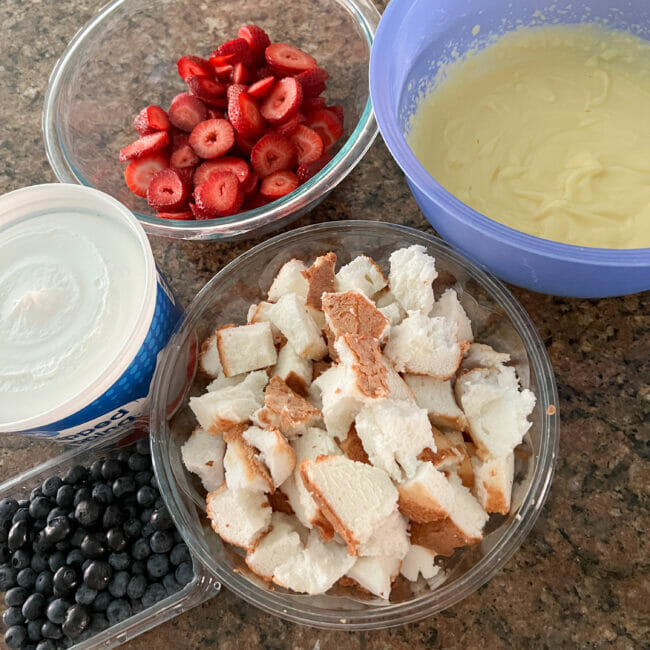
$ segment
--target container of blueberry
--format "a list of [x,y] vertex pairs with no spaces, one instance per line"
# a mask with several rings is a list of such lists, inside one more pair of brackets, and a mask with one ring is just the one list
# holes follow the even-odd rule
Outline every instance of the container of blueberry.
[[4,600],[3,625],[4,641],[9,648],[48,650],[63,648],[81,649],[116,646],[205,601],[218,593],[220,586],[192,557],[176,529],[159,493],[151,464],[148,436],[134,441],[120,437],[109,437],[63,454],[0,485],[0,587]]

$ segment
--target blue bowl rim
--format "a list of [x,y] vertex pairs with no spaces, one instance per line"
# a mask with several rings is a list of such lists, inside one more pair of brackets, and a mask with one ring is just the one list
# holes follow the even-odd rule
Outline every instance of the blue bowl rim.
[[529,253],[576,264],[599,266],[650,267],[650,248],[616,249],[586,247],[561,243],[532,236],[501,224],[469,207],[449,192],[429,174],[413,153],[401,130],[391,102],[393,96],[389,86],[389,76],[385,71],[390,70],[393,53],[392,42],[399,35],[403,37],[401,30],[396,28],[412,8],[414,0],[391,0],[380,21],[371,50],[370,63],[370,93],[374,111],[381,135],[393,157],[406,176],[409,182],[446,212],[451,214],[463,224],[509,246],[514,246]]

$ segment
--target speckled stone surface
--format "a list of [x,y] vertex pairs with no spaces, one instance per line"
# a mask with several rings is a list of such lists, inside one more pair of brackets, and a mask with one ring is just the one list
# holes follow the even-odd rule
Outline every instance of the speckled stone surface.
[[[126,644],[130,649],[169,648],[304,648],[349,650],[391,648],[639,648],[650,645],[650,585],[648,548],[650,475],[648,448],[650,428],[650,302],[648,294],[596,301],[559,299],[514,288],[513,292],[533,319],[549,352],[558,382],[562,428],[559,459],[550,495],[532,532],[504,569],[464,602],[426,621],[385,631],[358,633],[325,632],[289,624],[261,612],[224,590],[218,597]],[[2,0],[0,8],[0,192],[55,179],[44,155],[40,125],[43,98],[50,70],[72,36],[100,7],[103,0]],[[314,212],[294,225],[349,218],[390,220],[431,231],[416,205],[401,174],[380,140],[376,142],[359,166]],[[233,244],[194,243],[152,238],[152,246],[159,265],[184,305],[217,270],[256,241]],[[0,435],[0,479],[5,479],[58,453],[54,445],[9,435]]]

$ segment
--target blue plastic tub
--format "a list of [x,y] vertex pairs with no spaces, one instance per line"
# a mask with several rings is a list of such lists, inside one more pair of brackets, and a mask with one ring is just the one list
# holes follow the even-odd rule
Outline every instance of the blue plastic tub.
[[372,101],[381,134],[395,159],[404,172],[415,198],[426,217],[441,236],[462,252],[472,257],[503,279],[513,284],[540,292],[563,296],[593,298],[628,294],[650,289],[650,248],[618,250],[582,247],[562,244],[524,234],[496,222],[473,210],[444,189],[424,168],[414,156],[403,135],[419,94],[436,74],[436,63],[485,43],[491,35],[500,34],[522,25],[591,22],[605,22],[610,27],[626,30],[650,40],[650,1],[643,0],[489,0],[392,0],[383,15],[373,45],[370,64],[370,84]]

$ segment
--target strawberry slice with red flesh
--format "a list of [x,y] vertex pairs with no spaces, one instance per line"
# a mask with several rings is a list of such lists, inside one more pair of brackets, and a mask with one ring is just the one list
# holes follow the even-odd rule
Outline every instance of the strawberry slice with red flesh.
[[304,125],[299,124],[293,134],[290,136],[290,140],[297,152],[297,161],[299,166],[316,160],[322,156],[324,151],[324,145],[322,140],[316,131]]
[[273,124],[278,123],[285,122],[298,112],[303,99],[302,88],[299,82],[293,77],[286,77],[275,82],[269,94],[264,100],[260,107],[260,111],[265,120]]
[[245,197],[247,197],[256,192],[258,188],[259,178],[255,172],[251,170],[246,181],[242,185]]
[[261,135],[266,129],[266,124],[255,102],[245,90],[231,99],[228,103],[228,118],[234,129],[240,134],[245,137],[255,137]]
[[238,179],[236,174],[231,171],[221,171],[210,175],[207,181],[195,188],[195,202],[198,209],[203,213],[217,217],[229,216],[238,212],[243,203],[244,195],[242,186]]
[[236,132],[235,137],[236,144],[238,151],[246,157],[250,157],[253,148],[259,139],[258,136],[251,137],[247,137],[240,134]]
[[164,169],[156,174],[152,179],[147,190],[147,200],[150,206],[158,211],[166,211],[168,212],[179,211],[186,208],[191,194],[191,186],[186,182],[185,178],[173,169]]
[[149,135],[158,131],[168,131],[171,125],[166,112],[160,107],[153,104],[142,109],[135,118],[133,124],[140,136]]
[[189,143],[185,143],[175,148],[170,157],[169,163],[171,168],[178,169],[192,168],[200,162],[200,159],[191,147]]
[[296,174],[301,184],[313,177],[331,161],[333,157],[330,153],[326,153],[315,161],[297,166]]
[[294,133],[297,128],[301,123],[297,114],[291,118],[287,121],[273,126],[271,131],[279,134],[283,136],[288,138]]
[[305,96],[314,96],[318,95],[325,90],[325,83],[329,78],[329,73],[321,68],[317,67],[302,72],[295,77],[301,84]]
[[207,105],[221,107],[226,100],[225,96],[227,88],[226,85],[215,80],[210,76],[198,76],[194,75],[189,77],[185,80],[191,95],[197,97]]
[[292,170],[296,165],[296,153],[294,147],[288,139],[276,133],[267,133],[256,143],[251,152],[251,164],[254,170],[261,179],[277,171]]
[[121,149],[119,153],[119,160],[124,161],[136,159],[148,154],[161,150],[168,146],[170,139],[167,131],[158,131],[144,136]]
[[184,81],[191,76],[211,76],[213,73],[212,67],[209,61],[197,56],[186,55],[179,58],[177,62],[178,73]]
[[208,119],[225,119],[225,115],[221,110],[217,110],[212,108],[207,108]]
[[213,68],[214,76],[221,82],[227,83],[231,81],[233,66],[228,64],[222,65],[214,65]]
[[195,126],[207,118],[207,109],[201,100],[194,96],[187,93],[181,93],[172,100],[169,111],[169,118],[171,123],[180,130],[187,132],[191,132]]
[[210,62],[213,66],[216,65],[234,64],[240,62],[247,66],[251,66],[253,62],[252,52],[246,40],[242,38],[237,38],[224,43],[214,50],[210,56]]
[[240,26],[238,33],[238,38],[244,39],[248,43],[254,64],[260,64],[264,59],[265,50],[270,44],[270,38],[263,29],[258,26],[253,24]]
[[215,119],[210,119],[197,124],[192,131],[189,137],[189,144],[198,156],[204,159],[212,159],[220,157],[229,151],[234,144],[235,140],[233,127],[227,120]]
[[246,84],[250,83],[253,79],[253,75],[248,67],[239,62],[234,64],[232,74],[232,82],[236,84]]
[[270,200],[274,200],[283,196],[295,190],[299,185],[299,180],[295,173],[288,171],[279,171],[271,174],[262,180],[260,187],[260,191],[261,195]]
[[267,77],[271,76],[275,77],[275,72],[269,65],[263,65],[257,69],[256,74],[256,79],[261,80]]
[[229,102],[234,99],[236,99],[239,94],[248,90],[248,86],[241,84],[230,84],[227,89],[227,98]]
[[193,215],[196,220],[202,220],[214,218],[216,216],[214,213],[205,210],[198,206],[194,203],[190,203],[189,206],[191,211]]
[[335,115],[339,121],[342,128],[344,125],[344,111],[343,106],[339,105],[333,105],[326,108]]
[[269,199],[261,195],[260,191],[256,191],[250,195],[246,197],[244,205],[244,210],[252,210],[259,207],[262,207],[269,203]]
[[323,108],[326,108],[326,101],[324,97],[316,96],[311,97],[306,97],[303,101],[301,108],[306,112],[309,112]]
[[135,194],[141,197],[146,197],[148,187],[153,177],[158,173],[168,167],[169,163],[168,157],[163,152],[154,152],[156,153],[146,155],[138,159],[132,160],[126,168],[124,173],[126,185]]
[[190,210],[183,210],[185,211],[173,212],[157,212],[156,216],[163,219],[186,220],[192,220],[195,218],[193,212]]
[[331,111],[327,109],[320,109],[306,113],[306,126],[316,131],[323,141],[325,151],[327,152],[343,134],[343,128],[336,115]]
[[193,180],[195,187],[204,183],[212,174],[223,171],[229,171],[235,174],[242,185],[246,185],[251,174],[250,168],[247,162],[241,158],[234,156],[224,156],[218,159],[205,161],[195,170]]
[[265,51],[265,57],[266,61],[273,69],[282,74],[289,75],[294,75],[309,69],[313,69],[318,67],[316,60],[308,54],[296,47],[285,43],[278,42],[268,46]]
[[252,84],[248,89],[248,94],[252,97],[256,99],[261,99],[267,96],[270,92],[275,81],[275,76],[268,76]]

